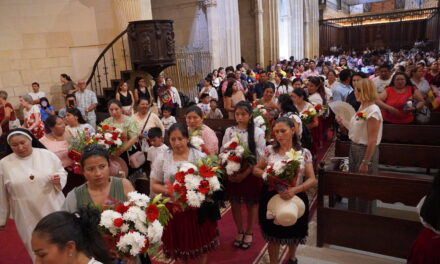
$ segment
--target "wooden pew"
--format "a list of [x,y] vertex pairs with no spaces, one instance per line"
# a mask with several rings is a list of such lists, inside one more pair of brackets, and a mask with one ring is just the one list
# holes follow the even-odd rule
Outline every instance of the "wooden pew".
[[440,125],[440,111],[434,111],[436,112],[431,112],[431,115],[430,122],[427,124],[432,125]]
[[398,174],[369,175],[334,171],[326,171],[321,168],[319,179],[317,217],[317,246],[321,247],[325,244],[330,244],[402,258],[407,258],[411,245],[423,227],[418,221],[414,221],[338,209],[324,206],[324,196],[333,196],[337,195],[351,198],[355,197],[365,200],[379,200],[389,203],[400,202],[409,206],[416,206],[422,197],[428,193],[432,183],[432,178],[425,176],[409,176]]
[[[405,144],[381,143],[379,146],[380,153],[379,154],[379,162],[380,164],[396,166],[430,168],[435,168],[440,169],[440,146],[417,145]],[[346,157],[349,155],[350,141],[344,141],[336,140],[335,151],[335,157]]]
[[383,127],[382,142],[387,143],[405,143],[410,144],[431,145],[435,145],[440,146],[440,125],[412,125],[390,124],[384,124]]

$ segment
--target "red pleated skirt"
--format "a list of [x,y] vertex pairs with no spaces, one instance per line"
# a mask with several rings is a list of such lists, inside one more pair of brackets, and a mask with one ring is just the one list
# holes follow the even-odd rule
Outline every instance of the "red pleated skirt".
[[419,234],[417,238],[414,242],[412,246],[408,260],[408,264],[436,264],[440,263],[440,235],[436,234],[432,229],[424,228]]
[[169,258],[186,260],[189,259],[195,259],[206,253],[215,249],[219,245],[217,223],[218,222],[205,219],[203,223],[199,224],[198,210],[196,209],[187,208],[184,212],[173,213],[172,218],[166,226],[162,237],[164,254]]
[[260,199],[263,185],[263,178],[252,175],[254,174],[249,174],[244,180],[238,183],[229,181],[226,178],[225,185],[226,198],[232,202],[244,203],[249,204],[258,204]]

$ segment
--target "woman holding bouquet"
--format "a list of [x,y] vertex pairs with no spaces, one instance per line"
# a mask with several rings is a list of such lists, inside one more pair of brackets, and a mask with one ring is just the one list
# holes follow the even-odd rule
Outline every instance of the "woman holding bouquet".
[[[300,114],[302,114],[306,111],[310,110],[311,108],[315,108],[312,106],[314,105],[309,102],[307,94],[305,90],[303,89],[295,89],[292,94],[291,96],[294,104]],[[311,129],[318,126],[319,124],[318,118],[316,117],[317,118],[313,118],[310,120],[302,120],[305,121],[308,128]]]
[[[240,169],[232,175],[228,175],[225,183],[226,195],[231,203],[233,217],[238,233],[234,242],[234,246],[238,248],[247,249],[251,246],[253,235],[252,231],[255,219],[257,215],[257,209],[263,183],[262,179],[252,174],[253,166],[245,165],[241,165]],[[258,159],[262,156],[266,144],[265,137],[265,131],[258,127],[255,127],[252,115],[253,111],[250,103],[246,101],[240,101],[235,108],[235,118],[237,125],[226,129],[222,145],[222,151],[228,148],[227,144],[233,139],[239,136],[239,140],[244,146],[248,147],[252,155]],[[243,226],[242,205],[246,205],[247,213],[247,225],[245,230]],[[240,164],[249,163],[247,160],[242,160]]]
[[[219,244],[217,236],[217,225],[216,221],[221,218],[218,208],[214,203],[205,203],[199,208],[188,208],[183,212],[178,210],[174,212],[171,220],[165,228],[162,238],[164,251],[167,256],[175,259],[179,259],[186,263],[191,259],[195,260],[199,263],[203,264],[207,262],[207,253],[215,249]],[[169,128],[168,133],[171,149],[163,153],[154,161],[151,172],[152,190],[156,193],[161,193],[170,197],[170,189],[167,185],[174,182],[177,171],[180,166],[187,162],[194,162],[207,155],[193,147],[190,143],[190,137],[187,129],[182,123],[175,123]]]
[[[295,128],[292,120],[286,117],[277,119],[273,128],[276,141],[274,146],[268,146],[265,150],[265,152],[254,169],[254,174],[258,176],[263,176],[266,166],[281,162],[286,158],[286,152],[295,151],[301,151],[302,158],[298,169],[295,175],[286,175],[292,178],[289,183],[285,183],[286,187],[278,185],[276,187],[272,186],[264,185],[260,202],[259,213],[259,221],[263,235],[268,244],[269,255],[271,264],[279,263],[278,257],[280,245],[289,245],[288,263],[298,263],[295,255],[297,247],[299,243],[304,243],[308,234],[308,199],[305,191],[316,185],[316,181],[312,161],[312,156],[309,150],[302,148],[295,133]],[[266,214],[267,206],[270,199],[278,193],[282,199],[287,200],[291,199],[296,195],[305,203],[305,213],[298,219],[295,224],[290,226],[283,226],[275,224],[272,219],[267,219]]]
[[201,151],[208,155],[212,154],[217,155],[219,148],[218,139],[215,133],[212,129],[207,126],[203,124],[203,114],[201,108],[195,105],[188,108],[185,115],[186,121],[190,135],[190,141],[192,145]]
[[[95,206],[102,207],[110,203],[121,202],[125,202],[127,199],[127,194],[135,189],[127,179],[124,179],[110,176],[109,154],[105,147],[101,145],[90,145],[85,147],[82,154],[80,163],[83,174],[87,181],[80,186],[73,189],[67,196],[63,206],[63,210],[73,213],[77,211],[80,207]],[[135,263],[133,259],[129,258],[129,263]]]
[[273,120],[275,120],[278,116],[279,112],[276,104],[274,99],[275,91],[273,87],[266,83],[263,86],[263,94],[262,98],[258,101],[258,104],[261,104],[265,106],[265,108],[268,112]]

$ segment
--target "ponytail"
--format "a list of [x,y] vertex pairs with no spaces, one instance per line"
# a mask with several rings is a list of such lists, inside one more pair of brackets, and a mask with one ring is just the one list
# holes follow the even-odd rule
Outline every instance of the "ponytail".
[[77,212],[73,213],[62,211],[51,213],[40,220],[34,230],[34,234],[46,237],[51,244],[56,244],[60,249],[64,248],[69,241],[75,242],[76,250],[83,253],[90,258],[92,257],[104,264],[112,264],[111,259],[98,228],[100,220],[100,214],[98,210],[90,207],[80,208]]

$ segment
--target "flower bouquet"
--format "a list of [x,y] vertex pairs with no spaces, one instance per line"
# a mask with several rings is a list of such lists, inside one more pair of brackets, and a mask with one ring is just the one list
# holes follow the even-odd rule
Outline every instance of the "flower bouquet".
[[119,203],[113,208],[106,208],[101,212],[100,228],[103,233],[112,237],[115,241],[114,248],[121,257],[137,256],[139,254],[154,254],[159,248],[164,227],[170,218],[170,213],[165,205],[170,199],[161,200],[161,195],[158,195],[152,200],[146,195],[133,191],[128,194],[129,200],[123,203]]
[[314,107],[317,113],[317,116],[323,116],[327,113],[328,107],[329,106],[319,104],[315,104]]
[[256,164],[256,158],[254,154],[250,150],[250,149],[241,142],[239,133],[224,145],[224,151],[219,155],[220,163],[227,176],[228,175],[232,175],[237,172],[239,172],[242,168],[244,163],[251,166]]
[[83,150],[84,147],[88,145],[93,143],[92,136],[92,134],[88,131],[87,127],[84,131],[77,131],[76,136],[77,137],[69,137],[67,140],[69,144],[69,148],[68,155],[69,158],[74,161],[73,165],[72,166],[73,173],[77,174],[81,174],[80,162],[81,158],[81,154]]
[[97,133],[94,134],[92,138],[95,144],[100,144],[105,146],[111,155],[113,155],[118,148],[122,146],[124,140],[123,139],[123,134],[121,129],[115,127],[111,127],[108,125],[101,125],[103,126],[97,128]]
[[310,124],[318,114],[316,110],[312,105],[310,108],[300,113],[300,117],[305,124]]
[[285,191],[288,187],[296,185],[297,175],[299,169],[303,160],[302,151],[296,151],[292,149],[286,153],[283,159],[272,164],[270,164],[266,167],[262,176],[264,180],[268,180],[272,187],[275,187],[279,193]]
[[175,176],[175,180],[172,186],[170,186],[170,193],[172,193],[175,201],[183,211],[187,207],[200,208],[203,202],[213,202],[211,198],[213,193],[221,189],[221,185],[219,179],[221,176],[221,171],[218,165],[218,160],[217,156],[207,156],[195,162],[195,164],[188,162],[183,163],[179,168]]
[[204,142],[202,138],[202,127],[200,126],[192,131],[190,135],[190,141],[191,145],[195,147],[197,149],[203,152],[204,146]]
[[253,109],[253,113],[254,123],[256,127],[260,127],[265,133],[266,141],[270,141],[271,133],[271,127],[270,122],[271,118],[270,115],[263,105],[253,101],[252,105]]

